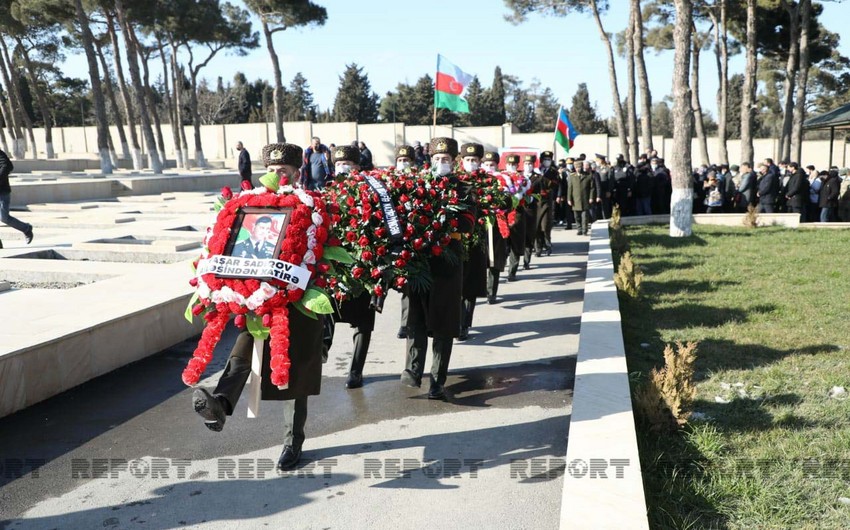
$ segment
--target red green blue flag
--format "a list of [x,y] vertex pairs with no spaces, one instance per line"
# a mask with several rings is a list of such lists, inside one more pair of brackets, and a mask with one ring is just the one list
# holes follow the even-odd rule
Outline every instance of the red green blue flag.
[[561,106],[556,125],[555,138],[556,142],[563,147],[568,154],[570,150],[573,147],[575,138],[579,135],[575,128],[569,120],[566,110]]
[[445,108],[455,112],[469,113],[469,107],[467,102],[463,95],[467,87],[474,77],[466,73],[440,55],[438,55],[436,80],[435,85],[435,108]]

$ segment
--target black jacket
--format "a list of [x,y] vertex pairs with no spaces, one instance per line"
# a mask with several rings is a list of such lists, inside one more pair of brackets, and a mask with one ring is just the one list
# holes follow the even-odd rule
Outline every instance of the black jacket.
[[240,152],[238,159],[238,170],[240,175],[243,180],[250,180],[252,175],[252,170],[250,156],[247,149],[243,148]]
[[760,198],[769,197],[774,197],[778,194],[780,187],[780,182],[778,173],[769,169],[759,180],[758,185],[758,193]]
[[9,176],[14,168],[12,163],[8,156],[4,151],[0,150],[0,193],[10,193],[11,189],[9,181]]
[[819,194],[819,207],[824,208],[834,208],[838,206],[838,199],[840,191],[840,180],[837,175],[830,174],[823,182]]
[[797,169],[792,175],[788,183],[786,195],[789,198],[788,205],[794,208],[802,208],[808,203],[809,185],[807,177],[805,173],[802,169]]

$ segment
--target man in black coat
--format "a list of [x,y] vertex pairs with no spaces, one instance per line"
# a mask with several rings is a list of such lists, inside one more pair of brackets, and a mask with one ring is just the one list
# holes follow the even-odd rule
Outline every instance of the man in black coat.
[[789,167],[792,174],[788,183],[786,194],[787,204],[790,212],[799,214],[801,223],[806,221],[806,208],[809,198],[809,184],[807,176],[804,170],[800,168],[798,162],[790,162]]
[[634,171],[631,165],[627,164],[622,154],[617,156],[617,165],[612,167],[610,173],[613,173],[613,193],[614,203],[618,206],[622,216],[632,215],[634,211],[632,207],[634,200],[633,196],[634,180]]
[[[511,282],[516,280],[516,275],[519,267],[520,257],[524,255],[527,228],[526,228],[528,215],[525,212],[527,206],[518,206],[508,217],[509,236],[507,241],[509,250],[508,273],[507,281]],[[506,157],[506,173],[516,173],[520,159],[519,155],[511,154]]]
[[[463,320],[458,341],[466,341],[469,336],[469,330],[472,326],[477,297],[487,296],[487,250],[484,237],[475,245],[467,246],[467,258],[463,264]],[[460,151],[464,171],[468,172],[471,179],[483,176],[479,172],[484,154],[483,144],[475,143],[462,144]]]
[[358,145],[359,147],[359,165],[361,170],[366,171],[372,171],[374,168],[372,154],[364,142],[360,141]]
[[[409,299],[408,328],[406,367],[400,378],[402,384],[413,387],[420,387],[427,351],[429,333],[433,338],[433,352],[428,399],[446,399],[444,388],[453,346],[453,339],[460,335],[462,312],[461,296],[463,285],[463,265],[450,262],[444,254],[429,258],[429,266],[432,278],[431,286],[425,290],[418,290],[407,287],[406,292]],[[458,142],[452,138],[440,137],[431,140],[430,147],[432,169],[430,174],[419,174],[434,183],[442,179],[454,181],[453,164],[458,154]],[[452,212],[458,223],[457,237],[451,237],[447,252],[460,256],[462,251],[460,233],[472,233],[476,215],[475,198],[470,186],[460,183],[458,187],[461,202],[467,206],[467,210]]]
[[236,145],[236,149],[239,153],[238,162],[238,171],[242,181],[246,181],[251,182],[252,173],[251,160],[248,151],[244,148],[243,144],[240,140]]
[[[487,299],[489,304],[495,304],[497,300],[497,296],[500,273],[504,270],[507,260],[507,240],[502,236],[498,222],[487,228],[487,236],[485,244],[488,272],[486,286]],[[498,166],[500,159],[500,155],[496,152],[485,152],[482,165],[483,169],[489,173],[494,173],[498,171]]]
[[[300,461],[307,417],[307,400],[309,395],[318,395],[321,389],[322,357],[323,315],[317,315],[317,320],[307,316],[292,307],[288,312],[289,330],[290,383],[287,389],[281,389],[271,384],[270,345],[268,338],[264,343],[261,376],[261,391],[263,400],[284,400],[284,440],[282,452],[277,464],[277,469],[283,471],[293,469]],[[248,331],[243,331],[237,338],[221,377],[212,394],[200,386],[194,390],[192,400],[194,409],[204,420],[205,426],[215,432],[221,431],[228,415],[232,415],[250,373],[254,339]],[[264,165],[280,177],[286,177],[292,182],[297,183],[302,154],[302,149],[295,144],[268,144],[263,150]]]
[[776,200],[781,186],[778,167],[774,164],[771,158],[765,159],[760,168],[761,177],[758,182],[757,190],[757,195],[759,200],[758,213],[774,213]]
[[540,201],[537,207],[535,237],[534,245],[537,257],[541,257],[545,252],[547,256],[552,254],[551,233],[553,225],[554,201],[559,182],[559,174],[558,169],[554,164],[554,155],[552,151],[543,151],[540,156],[541,173],[532,179],[533,192],[540,194]]
[[[0,221],[9,226],[23,233],[27,244],[31,243],[33,236],[33,228],[31,224],[25,223],[10,215],[11,191],[9,176],[14,168],[12,163],[8,156],[4,151],[0,150]],[[0,248],[2,248],[2,242],[0,242]]]

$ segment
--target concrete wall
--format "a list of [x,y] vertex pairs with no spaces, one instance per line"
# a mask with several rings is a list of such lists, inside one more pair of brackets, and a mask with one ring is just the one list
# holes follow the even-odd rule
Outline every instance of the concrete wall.
[[[522,134],[511,124],[490,127],[408,126],[400,123],[359,125],[353,122],[335,123],[284,122],[284,130],[287,140],[306,148],[312,136],[319,136],[325,144],[347,144],[354,140],[362,140],[370,147],[376,165],[389,165],[392,161],[392,149],[400,143],[427,142],[433,137],[443,136],[454,137],[460,143],[473,141],[481,143],[488,149],[503,147],[532,147],[542,150],[555,150],[556,158],[564,158],[566,154],[561,147],[555,144],[553,133]],[[276,138],[274,123],[207,125],[201,127],[201,141],[207,159],[235,159],[234,143],[242,139],[254,160],[259,160],[262,147]],[[68,155],[97,154],[95,126],[54,128],[54,148],[59,158],[68,158]],[[577,137],[571,155],[584,153],[591,158],[596,152],[613,158],[622,151],[618,138],[601,135],[584,134]],[[826,168],[829,158],[829,140],[810,140],[803,143],[802,163]],[[696,138],[692,143],[692,165],[719,162],[719,143],[715,137],[708,140],[709,161],[703,160]],[[776,139],[756,139],[754,143],[756,161],[769,157],[777,159],[778,143]],[[833,164],[844,167],[850,164],[850,144],[844,144],[843,137],[836,140],[833,146]],[[669,159],[672,153],[672,140],[655,136],[652,143],[662,157]],[[163,123],[162,127],[167,156],[172,157],[175,153],[170,125]],[[727,144],[730,163],[740,163],[740,140],[729,140]],[[195,157],[194,127],[186,126],[190,159]],[[44,131],[37,128],[34,132],[40,157],[44,157]],[[121,147],[116,127],[110,127],[117,153],[121,156]],[[139,137],[143,152],[148,149],[139,130]]]

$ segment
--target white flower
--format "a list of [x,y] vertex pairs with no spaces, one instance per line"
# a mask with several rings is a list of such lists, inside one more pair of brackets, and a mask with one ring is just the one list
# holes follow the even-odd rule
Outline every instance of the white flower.
[[280,195],[284,195],[293,193],[294,189],[292,185],[285,185],[280,187],[277,193]]
[[316,263],[316,259],[315,255],[312,250],[308,250],[304,255],[303,259],[303,263],[310,264],[314,264]]
[[294,193],[298,196],[302,203],[311,208],[315,207],[314,206],[314,201],[311,195],[299,188],[294,190]]
[[315,225],[311,225],[306,231],[306,234],[308,238],[310,237],[314,237],[317,231],[317,227]]
[[265,300],[269,299],[277,293],[278,289],[271,285],[266,282],[261,282],[260,286],[257,292],[261,293]]
[[318,212],[313,212],[312,215],[312,219],[313,225],[317,226],[321,226],[323,224],[324,220],[322,215]]
[[315,237],[316,236],[310,236],[308,237],[308,241],[307,243],[308,249],[312,249],[316,247],[317,241]]
[[198,296],[203,299],[207,299],[211,297],[210,296],[211,291],[209,287],[204,280],[199,277],[198,279],[197,292]]

